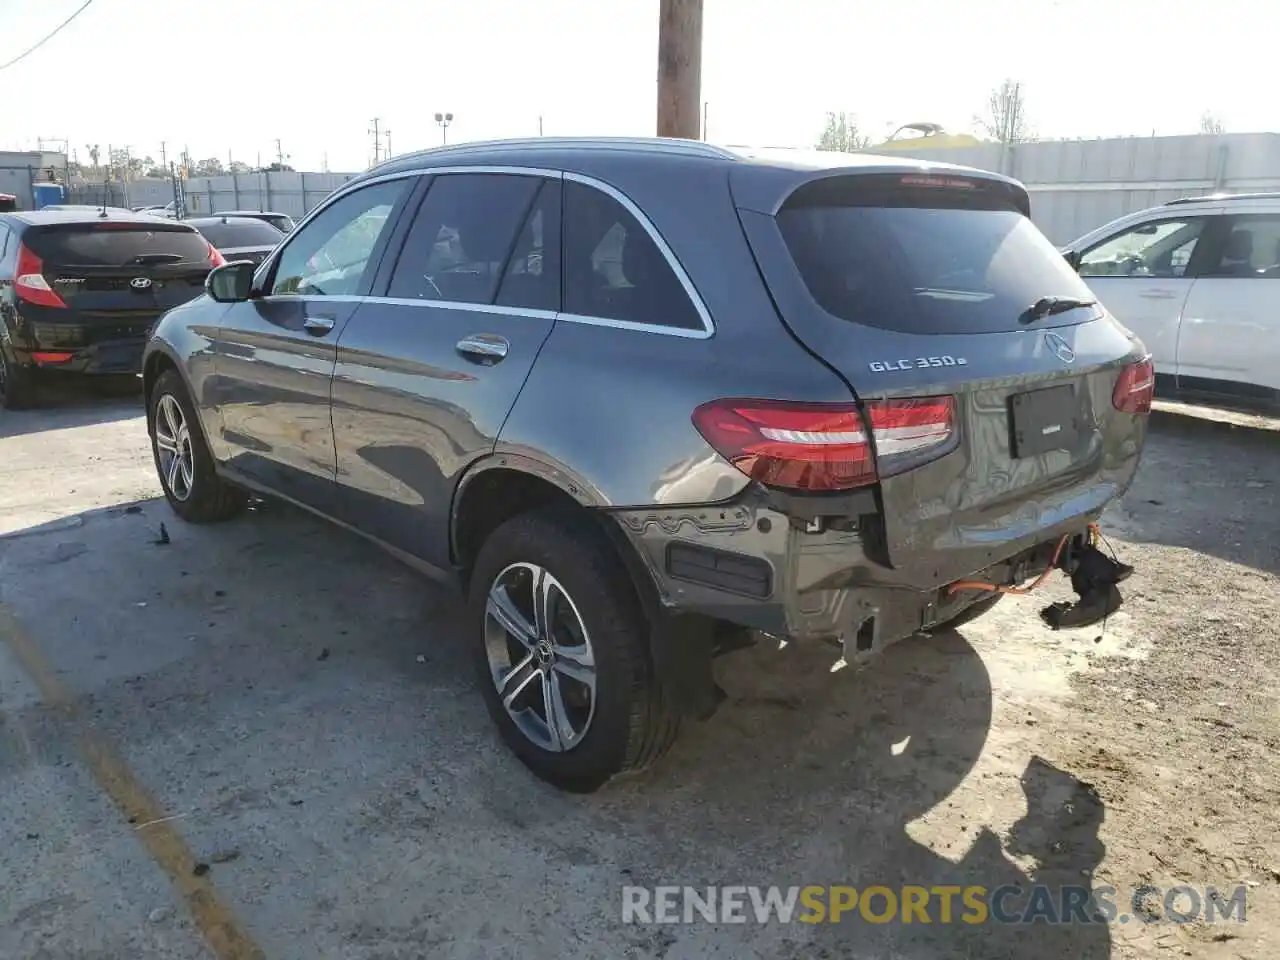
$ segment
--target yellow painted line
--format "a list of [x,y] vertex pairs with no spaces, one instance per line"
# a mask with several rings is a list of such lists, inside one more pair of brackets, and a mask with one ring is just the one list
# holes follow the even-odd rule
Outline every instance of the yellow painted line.
[[0,637],[35,684],[45,702],[63,716],[75,734],[87,764],[97,784],[135,828],[135,833],[154,862],[164,871],[183,898],[201,934],[217,960],[265,960],[265,955],[240,925],[229,907],[220,899],[207,873],[195,876],[196,858],[167,815],[113,748],[82,720],[75,695],[61,680],[40,649],[7,607],[0,603]]

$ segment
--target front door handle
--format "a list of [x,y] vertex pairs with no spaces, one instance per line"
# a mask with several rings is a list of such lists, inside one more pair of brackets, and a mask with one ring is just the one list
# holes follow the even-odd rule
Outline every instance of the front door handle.
[[503,337],[491,334],[476,334],[462,339],[456,345],[456,350],[468,359],[478,363],[493,364],[499,362],[508,354],[509,344]]
[[304,318],[303,327],[310,334],[318,337],[326,335],[334,329],[335,321],[333,317],[325,316],[308,316]]
[[1141,291],[1139,295],[1146,299],[1163,300],[1175,299],[1180,295],[1176,292],[1157,288]]

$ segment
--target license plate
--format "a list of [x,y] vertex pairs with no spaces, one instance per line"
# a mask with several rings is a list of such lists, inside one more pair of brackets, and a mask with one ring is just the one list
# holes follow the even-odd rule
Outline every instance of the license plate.
[[1079,412],[1073,383],[1016,394],[1010,398],[1010,433],[1011,455],[1015,458],[1031,457],[1055,450],[1072,448],[1079,436]]

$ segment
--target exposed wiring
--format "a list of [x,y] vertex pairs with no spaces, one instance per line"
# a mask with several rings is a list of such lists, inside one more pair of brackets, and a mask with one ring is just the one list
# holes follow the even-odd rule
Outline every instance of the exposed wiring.
[[6,69],[16,64],[27,57],[53,38],[73,21],[86,9],[90,6],[93,0],[86,0],[83,4],[49,33],[30,47],[7,62],[0,64],[0,70]]
[[1056,567],[1062,551],[1070,535],[1064,534],[1058,542],[1049,565],[1033,582],[1025,586],[1004,586],[978,581],[961,581],[951,584],[947,593],[952,594],[965,590],[976,590],[1004,594],[1020,595],[1030,593],[1042,584]]

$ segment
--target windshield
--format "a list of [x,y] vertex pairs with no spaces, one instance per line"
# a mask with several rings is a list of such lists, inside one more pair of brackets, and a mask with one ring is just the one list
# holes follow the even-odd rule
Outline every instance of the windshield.
[[240,247],[257,247],[276,246],[283,238],[283,234],[273,226],[260,220],[246,218],[241,220],[227,221],[201,221],[194,224],[200,231],[217,249],[230,249]]
[[[798,269],[815,300],[832,315],[861,324],[911,333],[983,333],[1019,329],[1019,320],[1033,303],[1045,297],[1093,299],[1089,290],[1054,247],[1022,212],[996,196],[977,198],[963,190],[907,189],[886,194],[882,184],[871,193],[853,184],[841,188],[838,181],[783,207],[776,220]],[[1083,322],[1094,315],[1085,308],[1049,315],[1038,322],[1041,327]]]
[[38,227],[28,231],[24,241],[34,254],[47,264],[62,266],[122,266],[142,262],[151,257],[179,258],[188,262],[207,262],[209,258],[208,242],[189,226],[109,222],[100,224],[74,224]]

